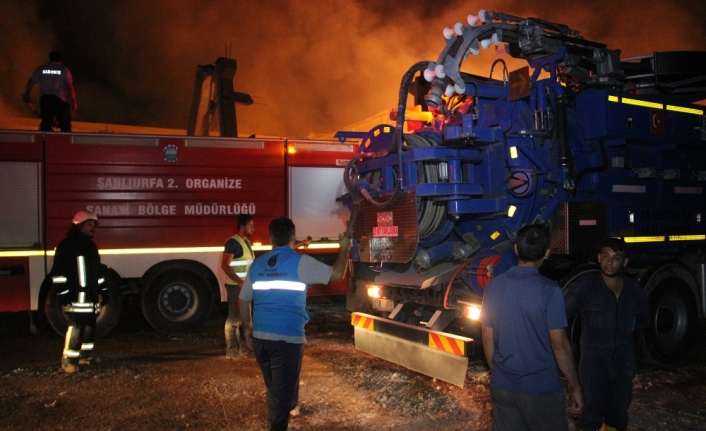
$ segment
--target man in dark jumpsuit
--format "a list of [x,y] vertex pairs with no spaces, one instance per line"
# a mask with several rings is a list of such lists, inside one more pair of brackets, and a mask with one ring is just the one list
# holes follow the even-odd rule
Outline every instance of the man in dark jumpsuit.
[[67,317],[68,324],[61,364],[63,370],[68,373],[78,372],[78,363],[89,364],[94,344],[96,317],[101,302],[105,304],[108,298],[107,292],[100,288],[102,282],[100,260],[97,247],[92,240],[98,220],[96,215],[87,211],[79,211],[74,215],[71,226],[66,237],[57,245],[53,265],[50,274],[58,298]]
[[580,382],[584,392],[585,407],[578,420],[579,428],[584,431],[599,430],[605,424],[605,431],[626,430],[628,423],[628,409],[632,398],[633,379],[636,373],[636,359],[633,352],[633,335],[635,330],[649,327],[649,310],[645,293],[635,280],[623,276],[622,270],[628,263],[628,246],[622,239],[610,238],[602,243],[598,257],[601,272],[591,273],[579,279],[565,295],[567,318],[571,321],[580,311],[581,327],[579,373]]

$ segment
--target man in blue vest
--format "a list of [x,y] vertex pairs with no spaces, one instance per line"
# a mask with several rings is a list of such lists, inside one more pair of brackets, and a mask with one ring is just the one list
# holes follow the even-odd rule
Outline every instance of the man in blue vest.
[[240,294],[240,309],[248,345],[254,348],[256,359],[262,371],[267,391],[269,431],[287,430],[290,411],[298,405],[299,378],[306,341],[304,327],[309,319],[306,303],[306,292],[309,284],[325,284],[342,280],[345,276],[350,242],[345,234],[339,240],[340,252],[332,268],[310,256],[295,252],[295,226],[289,218],[276,218],[269,224],[269,235],[273,250],[255,259],[251,266]]
[[249,268],[254,258],[254,254],[248,238],[254,233],[254,221],[252,216],[247,214],[239,214],[237,221],[238,233],[228,239],[225,243],[221,261],[221,267],[226,275],[225,287],[227,292],[228,304],[228,316],[225,324],[226,358],[233,359],[239,359],[246,356],[245,352],[246,348],[240,333],[242,323],[238,307],[238,297]]

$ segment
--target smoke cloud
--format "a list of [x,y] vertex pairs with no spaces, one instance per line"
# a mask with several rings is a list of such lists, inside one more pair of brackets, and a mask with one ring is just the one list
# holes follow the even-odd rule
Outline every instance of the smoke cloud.
[[[218,56],[234,57],[239,65],[234,81],[235,90],[252,95],[255,105],[237,107],[239,133],[302,138],[312,133],[331,132],[396,105],[400,78],[411,65],[420,60],[435,60],[444,45],[442,29],[481,9],[495,10],[523,17],[532,16],[568,25],[586,38],[623,50],[623,58],[669,50],[706,50],[706,1],[668,0],[646,3],[642,0],[596,0],[589,2],[558,2],[547,0],[464,1],[380,0],[318,1],[300,0],[220,1],[196,2],[189,0],[124,0],[117,2],[34,0],[5,0],[0,7],[0,61],[0,115],[32,117],[20,97],[33,70],[47,61],[48,51],[59,49],[74,77],[79,107],[74,120],[83,121],[186,129],[197,65],[213,64]],[[471,72],[487,75],[493,58],[484,58],[464,68]]]

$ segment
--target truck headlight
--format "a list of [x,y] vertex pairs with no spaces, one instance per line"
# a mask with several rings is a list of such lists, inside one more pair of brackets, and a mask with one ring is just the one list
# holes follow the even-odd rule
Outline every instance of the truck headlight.
[[381,286],[373,285],[368,285],[367,288],[367,293],[369,297],[374,298],[381,298],[382,296],[382,290]]
[[479,320],[481,308],[479,306],[475,305],[468,305],[466,306],[465,315],[466,317],[472,320]]

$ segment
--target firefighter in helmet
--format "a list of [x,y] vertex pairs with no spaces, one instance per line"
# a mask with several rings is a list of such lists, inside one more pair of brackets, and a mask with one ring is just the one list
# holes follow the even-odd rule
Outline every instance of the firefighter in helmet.
[[106,286],[102,284],[100,258],[97,247],[92,239],[99,219],[94,213],[82,210],[77,212],[72,219],[72,225],[65,238],[57,245],[53,265],[50,274],[59,301],[67,317],[68,324],[61,364],[62,369],[68,373],[78,372],[78,364],[89,364],[94,344],[96,317],[101,305],[106,303],[108,298]]

